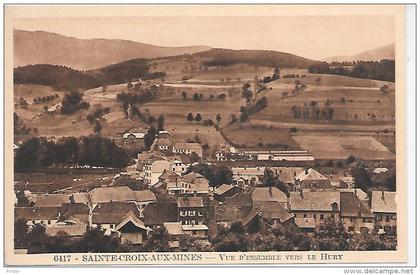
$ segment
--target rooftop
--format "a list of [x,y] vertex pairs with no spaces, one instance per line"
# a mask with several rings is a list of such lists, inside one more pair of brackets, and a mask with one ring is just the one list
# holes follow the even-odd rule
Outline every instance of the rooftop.
[[184,196],[186,197],[178,197],[178,207],[186,208],[187,207],[204,207],[203,200],[201,197],[190,197]]
[[380,213],[396,213],[397,208],[396,207],[395,196],[396,198],[396,192],[386,191],[372,191],[372,198],[371,207],[373,212]]
[[290,192],[290,205],[292,211],[340,211],[340,191],[324,191],[322,192]]
[[287,203],[287,198],[286,194],[281,191],[276,187],[256,187],[252,193],[252,198],[254,202],[254,203],[258,201],[276,201],[282,203]]
[[90,191],[90,195],[91,201],[94,204],[106,202],[114,202],[135,201],[136,197],[132,189],[126,186],[122,186],[120,187],[102,187],[96,188]]

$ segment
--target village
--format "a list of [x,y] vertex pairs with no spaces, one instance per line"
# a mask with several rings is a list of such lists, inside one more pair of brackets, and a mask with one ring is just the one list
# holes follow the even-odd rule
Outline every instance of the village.
[[[375,234],[382,238],[395,239],[397,228],[396,192],[378,189],[367,192],[358,187],[349,167],[330,169],[328,173],[322,173],[323,167],[315,168],[314,157],[309,151],[249,150],[224,145],[213,155],[204,158],[202,144],[177,140],[169,131],[159,130],[149,150],[144,149],[144,140],[148,129],[132,128],[115,138],[114,142],[127,149],[139,148],[144,150],[136,156],[135,163],[105,179],[100,179],[100,184],[95,187],[75,191],[71,189],[57,190],[50,193],[24,191],[17,194],[15,204],[15,222],[22,221],[30,228],[41,225],[45,230],[45,234],[52,237],[62,234],[70,238],[79,238],[93,228],[101,228],[106,236],[115,236],[123,243],[129,244],[139,251],[149,239],[165,230],[169,251],[185,251],[185,237],[189,238],[205,250],[212,251],[212,241],[220,232],[221,228],[240,226],[243,234],[253,233],[266,234],[276,229],[291,228],[307,236],[317,236],[332,226],[339,228],[348,234]],[[386,173],[388,168],[377,165],[370,173],[377,174]],[[22,193],[27,204],[22,207]]]

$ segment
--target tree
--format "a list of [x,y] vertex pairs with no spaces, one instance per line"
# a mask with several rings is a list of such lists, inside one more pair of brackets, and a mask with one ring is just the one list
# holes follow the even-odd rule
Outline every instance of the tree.
[[351,170],[351,174],[354,179],[356,189],[357,188],[361,188],[364,192],[368,193],[372,184],[372,181],[370,175],[368,174],[366,166],[362,163],[360,162]]
[[95,122],[94,132],[96,133],[100,133],[101,132],[103,127],[102,126],[98,119],[96,119]]
[[144,251],[153,252],[169,252],[170,250],[169,243],[168,238],[169,240],[169,236],[167,231],[165,227],[161,227],[152,232],[151,236],[147,239],[143,245],[143,249]]
[[187,116],[187,120],[190,122],[192,122],[194,119],[194,117],[192,113],[190,111]]
[[220,122],[222,118],[220,114],[218,113],[217,112],[216,119],[217,123],[219,123]]
[[184,100],[187,98],[187,93],[184,91],[182,91],[181,95]]
[[200,113],[197,113],[196,117],[193,119],[197,122],[199,122],[203,119],[202,118]]
[[253,95],[252,89],[251,91],[250,89],[251,85],[248,83],[247,83],[243,85],[242,90],[242,97],[248,102],[252,99]]
[[231,169],[227,166],[221,165],[211,165],[204,163],[199,163],[191,168],[191,167],[187,169],[187,173],[193,171],[202,175],[208,180],[209,180],[209,185],[212,187],[217,187],[223,184],[231,184],[233,181],[233,173]]
[[26,235],[29,229],[26,219],[22,218],[15,220],[14,225],[14,244],[15,248],[17,248],[26,247],[27,243]]
[[131,81],[130,81],[127,83],[127,87],[129,90],[133,88],[133,85]]
[[163,115],[159,115],[158,120],[158,130],[160,131],[164,130],[165,116]]
[[158,133],[158,130],[156,128],[152,127],[150,127],[144,137],[144,144],[146,149],[149,150],[151,149],[151,146],[156,138]]
[[235,114],[231,114],[230,119],[230,123],[235,123],[237,120],[237,118]]

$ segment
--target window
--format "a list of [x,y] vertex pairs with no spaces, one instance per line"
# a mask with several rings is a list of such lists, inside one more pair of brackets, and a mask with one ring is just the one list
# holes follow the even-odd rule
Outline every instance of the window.
[[382,215],[377,215],[376,218],[377,221],[382,221]]
[[322,213],[320,216],[321,221],[322,220],[324,219],[324,215]]
[[314,213],[313,217],[316,221],[317,218],[316,213],[315,215]]
[[348,229],[349,233],[350,232],[354,231],[354,227],[353,226],[349,226]]
[[335,219],[335,215],[333,214],[331,214],[331,218],[334,219]]
[[307,214],[303,214],[303,218],[307,218]]
[[386,215],[386,222],[389,222],[390,220],[390,216],[388,215]]
[[49,219],[47,222],[48,225],[51,225],[51,221]]

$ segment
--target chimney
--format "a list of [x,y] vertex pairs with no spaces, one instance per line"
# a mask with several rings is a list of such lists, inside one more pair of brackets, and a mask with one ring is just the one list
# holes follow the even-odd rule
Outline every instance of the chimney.
[[357,189],[354,189],[354,194],[357,195]]
[[383,201],[385,198],[384,194],[384,190],[381,191],[381,197]]
[[300,195],[302,199],[303,197],[303,191],[304,190],[300,189]]
[[272,191],[272,186],[270,186],[269,189],[269,194],[271,198],[273,196]]
[[194,197],[197,197],[197,191],[194,191]]
[[309,172],[309,168],[306,168],[305,171],[306,176]]

